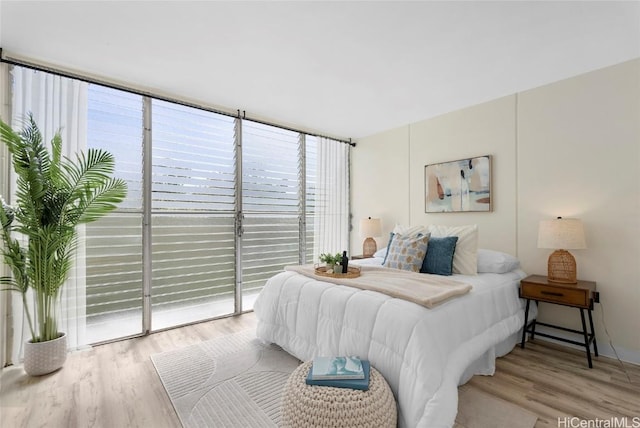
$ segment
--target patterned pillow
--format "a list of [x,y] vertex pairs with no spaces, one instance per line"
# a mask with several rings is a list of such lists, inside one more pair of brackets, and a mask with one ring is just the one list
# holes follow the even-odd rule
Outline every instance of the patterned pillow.
[[429,234],[418,236],[406,236],[395,234],[392,241],[385,261],[383,266],[390,268],[419,272],[426,254],[429,240]]
[[444,238],[431,237],[428,244],[427,253],[421,268],[420,272],[447,276],[452,275],[452,270],[454,255],[458,238],[457,236],[453,236]]

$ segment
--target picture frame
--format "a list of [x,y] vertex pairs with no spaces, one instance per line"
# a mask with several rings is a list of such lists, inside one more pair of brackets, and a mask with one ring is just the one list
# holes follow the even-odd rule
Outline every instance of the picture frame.
[[489,212],[493,211],[492,182],[492,159],[491,155],[480,156],[439,163],[425,165],[425,213],[462,212]]

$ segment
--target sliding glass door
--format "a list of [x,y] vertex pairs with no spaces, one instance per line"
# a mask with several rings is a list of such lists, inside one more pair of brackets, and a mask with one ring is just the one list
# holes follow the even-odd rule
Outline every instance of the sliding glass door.
[[242,247],[242,310],[252,310],[254,301],[267,279],[281,271],[285,265],[298,264],[300,260],[300,217],[302,210],[300,195],[300,176],[302,172],[300,150],[301,145],[300,134],[260,123],[244,120],[242,124],[242,198],[243,232],[241,237]]
[[235,119],[165,101],[152,100],[152,170],[151,201],[152,283],[151,291],[152,313],[152,329],[156,330],[233,313],[235,292],[235,188],[236,184],[235,151]]

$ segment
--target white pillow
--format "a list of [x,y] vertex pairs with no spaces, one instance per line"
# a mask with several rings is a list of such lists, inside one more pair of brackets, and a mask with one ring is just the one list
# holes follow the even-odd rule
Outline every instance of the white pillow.
[[477,225],[455,226],[430,225],[428,230],[433,238],[440,237],[457,236],[458,238],[454,254],[453,265],[453,273],[468,275],[476,275],[478,271],[477,266],[477,254],[478,232]]
[[429,229],[425,226],[413,226],[413,227],[396,224],[393,230],[393,234],[399,234],[405,236],[415,236],[419,234],[427,235]]
[[477,254],[477,269],[478,273],[505,273],[510,272],[520,267],[520,263],[518,259],[508,254],[497,251],[485,249],[478,249]]
[[381,249],[379,250],[374,253],[373,257],[378,258],[383,258],[386,256],[387,252],[387,245],[386,245]]

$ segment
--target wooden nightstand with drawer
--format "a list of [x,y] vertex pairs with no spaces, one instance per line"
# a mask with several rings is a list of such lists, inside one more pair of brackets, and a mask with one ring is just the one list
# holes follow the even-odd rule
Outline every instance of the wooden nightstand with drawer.
[[[592,368],[591,348],[593,342],[594,354],[598,356],[597,346],[592,318],[593,302],[599,302],[599,294],[596,290],[596,282],[579,280],[576,284],[564,284],[549,282],[546,276],[532,275],[520,280],[520,297],[526,299],[525,319],[522,336],[521,349],[525,346],[526,333],[530,333],[530,338],[534,339],[535,335],[546,337],[582,346],[586,351],[589,368]],[[536,321],[535,319],[529,322],[528,317],[531,300],[535,301],[574,307],[580,310],[582,325],[582,331]],[[536,325],[539,325],[582,335],[585,341],[581,342],[536,331]],[[588,313],[590,333],[587,329],[584,311]]]

